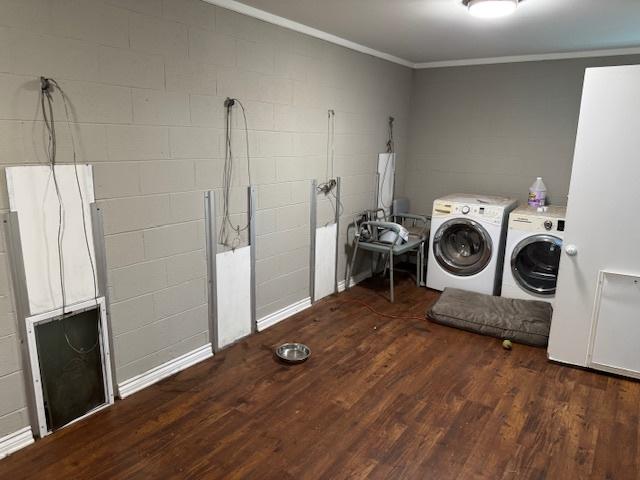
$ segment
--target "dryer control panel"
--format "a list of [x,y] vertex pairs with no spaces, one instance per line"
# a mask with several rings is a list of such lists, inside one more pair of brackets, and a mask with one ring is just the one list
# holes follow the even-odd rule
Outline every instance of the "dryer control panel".
[[512,213],[509,219],[509,229],[524,231],[539,232],[564,232],[565,228],[565,220],[560,218],[551,218],[539,216],[531,216],[514,214]]
[[466,217],[476,220],[498,224],[503,221],[504,211],[502,207],[490,205],[469,204],[441,201],[436,201],[434,204],[433,217],[443,217],[447,216]]

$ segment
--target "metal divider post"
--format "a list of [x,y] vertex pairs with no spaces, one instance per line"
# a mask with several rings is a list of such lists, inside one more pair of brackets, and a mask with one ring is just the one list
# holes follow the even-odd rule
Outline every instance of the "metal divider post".
[[216,286],[217,278],[216,262],[217,248],[217,229],[215,201],[215,192],[211,190],[204,193],[205,224],[206,246],[207,272],[208,314],[209,318],[210,339],[213,352],[217,352],[219,349],[217,316],[217,290]]
[[315,179],[311,181],[310,198],[310,250],[309,289],[310,302],[313,304],[315,300],[315,275],[316,253],[316,239],[317,217],[317,187],[318,183]]
[[336,200],[335,207],[336,238],[335,258],[334,283],[334,293],[338,293],[338,262],[339,254],[340,232],[339,224],[340,220],[341,192],[341,178],[336,176],[336,192],[335,196]]
[[257,188],[253,185],[249,185],[248,190],[249,220],[249,234],[250,256],[250,278],[251,300],[251,332],[256,334],[257,330],[256,301],[256,275],[255,271],[256,263],[256,223],[255,219],[256,215],[256,196]]
[[108,287],[107,267],[105,241],[103,215],[102,210],[95,202],[90,204],[93,235],[93,239],[98,287],[98,296],[103,296],[105,300],[105,309],[107,321],[107,336],[106,340],[109,346],[112,382],[113,387],[117,387],[115,358],[113,354],[114,350],[114,342],[113,329],[111,321],[110,301]]

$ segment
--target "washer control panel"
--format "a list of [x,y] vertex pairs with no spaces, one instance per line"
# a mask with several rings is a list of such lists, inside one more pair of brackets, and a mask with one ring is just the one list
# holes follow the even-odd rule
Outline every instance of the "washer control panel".
[[477,220],[497,224],[501,223],[504,215],[504,209],[500,206],[476,204],[468,204],[440,201],[436,201],[434,204],[433,217],[455,216],[466,217]]

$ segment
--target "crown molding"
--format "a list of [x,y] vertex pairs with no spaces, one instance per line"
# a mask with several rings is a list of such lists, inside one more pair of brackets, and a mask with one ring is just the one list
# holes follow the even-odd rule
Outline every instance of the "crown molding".
[[326,41],[356,51],[407,67],[414,68],[414,63],[409,61],[365,46],[337,36],[308,26],[291,20],[239,2],[234,0],[203,0],[208,3],[276,25]]
[[376,57],[390,62],[414,69],[424,69],[510,63],[586,58],[631,55],[640,54],[640,47],[578,51],[558,53],[550,53],[481,58],[442,61],[422,62],[417,63],[386,53],[371,48],[314,28],[245,4],[235,0],[204,0],[205,2],[276,25],[362,53]]
[[413,68],[418,69],[423,69],[466,66],[511,63],[556,60],[586,58],[615,56],[640,54],[640,47],[634,47],[630,48],[611,49],[580,51],[557,53],[536,54],[469,59],[446,61],[440,61],[419,63],[415,63]]

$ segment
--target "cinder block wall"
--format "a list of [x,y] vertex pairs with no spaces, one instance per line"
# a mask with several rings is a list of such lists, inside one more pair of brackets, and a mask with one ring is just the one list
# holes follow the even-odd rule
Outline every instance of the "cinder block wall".
[[[402,184],[412,71],[408,69],[193,0],[1,0],[0,15],[0,166],[46,163],[44,131],[38,104],[38,76],[54,76],[67,92],[73,105],[79,161],[95,165],[96,195],[104,211],[118,382],[124,381],[208,342],[203,223],[203,190],[221,189],[224,152],[224,97],[239,97],[247,107],[253,180],[258,186],[257,297],[259,318],[308,296],[308,231],[309,179],[325,177],[327,108],[336,110],[335,174],[343,177],[343,225],[355,212],[372,206],[376,155],[385,148],[387,116],[396,116],[396,141],[399,158],[398,186]],[[0,437],[29,424],[6,256],[0,256]],[[71,162],[71,142],[62,107],[57,103],[58,162]],[[246,181],[242,124],[237,114],[234,122],[237,186]],[[241,220],[246,209],[245,190],[235,188],[232,207],[235,222]],[[0,209],[8,210],[4,178],[0,179]],[[344,272],[344,250],[340,249],[340,272]]]

